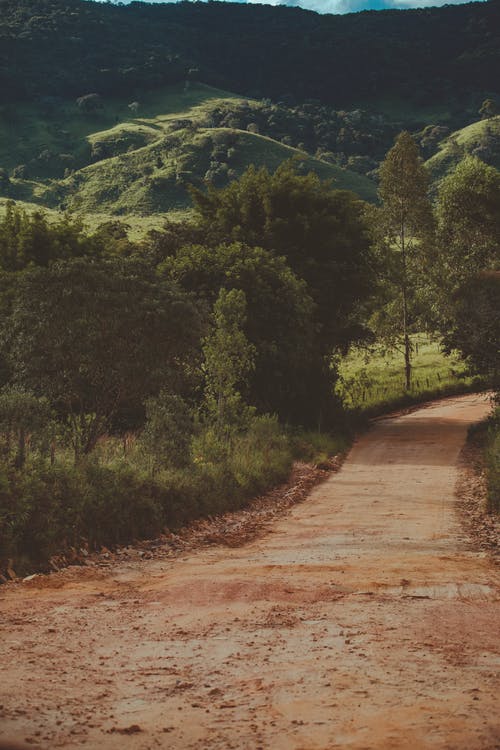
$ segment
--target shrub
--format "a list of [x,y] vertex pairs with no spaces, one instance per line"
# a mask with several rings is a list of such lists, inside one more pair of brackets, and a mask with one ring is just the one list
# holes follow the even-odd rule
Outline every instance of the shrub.
[[150,463],[153,475],[162,468],[187,466],[191,459],[191,443],[193,431],[193,420],[188,407],[181,397],[162,390],[159,396],[151,398],[146,401],[146,423],[140,439],[141,446]]

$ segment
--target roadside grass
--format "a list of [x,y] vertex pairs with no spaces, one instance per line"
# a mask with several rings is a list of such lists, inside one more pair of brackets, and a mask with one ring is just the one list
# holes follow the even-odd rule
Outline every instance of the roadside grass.
[[349,413],[367,417],[375,416],[391,410],[439,397],[467,391],[482,387],[480,381],[469,376],[465,364],[459,359],[458,355],[446,356],[441,350],[438,342],[431,340],[425,333],[412,336],[414,351],[411,391],[406,391],[404,381],[404,361],[401,353],[385,349],[380,346],[369,349],[359,348],[354,350],[341,362],[339,370],[340,379],[336,390]]
[[346,448],[349,442],[348,434],[331,435],[286,430],[273,417],[257,417],[246,433],[235,436],[230,445],[221,448],[209,431],[195,438],[190,462],[184,467],[163,466],[153,474],[139,439],[133,434],[102,439],[91,457],[75,466],[70,449],[62,447],[57,450],[53,464],[36,453],[30,454],[22,471],[2,460],[0,464],[0,577],[7,577],[12,569],[19,575],[48,570],[52,559],[81,560],[81,550],[89,551],[154,537],[163,532],[177,530],[197,519],[240,509],[252,499],[289,478],[294,460],[300,459],[313,463],[320,463]]

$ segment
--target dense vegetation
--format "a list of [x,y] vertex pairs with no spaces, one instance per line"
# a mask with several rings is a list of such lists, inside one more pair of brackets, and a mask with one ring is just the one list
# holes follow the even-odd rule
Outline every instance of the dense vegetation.
[[103,95],[132,92],[135,99],[142,90],[191,78],[211,85],[252,96],[277,98],[290,95],[300,101],[313,98],[330,103],[357,102],[364,98],[396,95],[422,102],[498,91],[500,9],[497,2],[473,3],[459,6],[405,11],[381,11],[341,16],[321,15],[295,8],[219,3],[130,4],[125,6],[70,0],[4,0],[0,3],[1,87],[7,100],[38,97],[84,97],[94,92]]

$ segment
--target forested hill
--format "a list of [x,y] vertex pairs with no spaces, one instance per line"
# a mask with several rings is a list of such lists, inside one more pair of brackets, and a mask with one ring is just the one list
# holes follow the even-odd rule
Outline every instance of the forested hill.
[[287,95],[299,100],[314,98],[331,104],[356,103],[373,97],[398,96],[422,104],[445,98],[451,103],[466,96],[500,91],[500,3],[496,0],[430,9],[375,11],[340,16],[322,15],[296,8],[220,2],[118,5],[77,0],[0,0],[0,85],[5,102],[32,98],[80,96],[91,92],[126,95],[191,78],[221,88],[250,96],[274,98]]

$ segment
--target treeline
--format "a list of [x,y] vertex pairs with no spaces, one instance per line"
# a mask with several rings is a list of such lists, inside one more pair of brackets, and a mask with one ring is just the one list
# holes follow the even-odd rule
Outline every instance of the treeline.
[[257,98],[270,97],[275,100],[288,95],[299,101],[314,98],[329,104],[383,96],[399,96],[419,104],[444,99],[451,104],[458,98],[479,92],[498,92],[500,8],[497,1],[416,10],[364,12],[342,16],[320,15],[297,8],[221,2],[117,5],[76,0],[0,0],[0,82],[5,102],[40,97],[80,97],[96,92],[101,95],[139,92],[190,78]]
[[408,389],[412,381],[412,333],[426,329],[441,334],[447,348],[458,348],[476,371],[498,389],[500,194],[500,173],[470,156],[442,183],[435,205],[430,203],[428,178],[411,135],[402,133],[380,167],[380,207],[368,206],[351,193],[334,189],[313,174],[298,174],[292,161],[273,173],[253,168],[223,189],[192,190],[195,219],[167,225],[140,244],[130,242],[123,227],[110,222],[91,235],[68,216],[50,223],[42,214],[27,214],[11,203],[0,223],[0,453],[0,563],[16,558],[20,567],[43,563],[57,550],[125,541],[179,525],[195,517],[234,507],[286,476],[292,460],[314,438],[298,436],[297,429],[346,432],[346,417],[334,391],[338,360],[353,344],[381,340],[401,350]]

